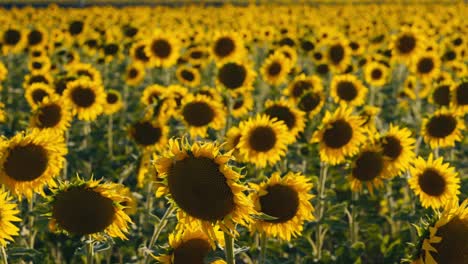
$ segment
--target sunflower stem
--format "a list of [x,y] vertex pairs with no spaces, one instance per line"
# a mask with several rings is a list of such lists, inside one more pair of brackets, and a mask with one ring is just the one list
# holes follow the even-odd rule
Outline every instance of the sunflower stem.
[[374,106],[375,105],[376,89],[374,86],[370,86],[369,90],[370,88],[369,104],[370,106]]
[[[153,247],[162,231],[165,227],[167,223],[169,218],[175,210],[177,208],[172,204],[170,204],[169,208],[167,208],[165,213],[161,219],[160,219],[159,223],[154,225],[154,231],[147,249],[151,249]],[[145,257],[145,259],[144,263],[148,263],[148,253]]]
[[226,260],[227,264],[235,264],[234,251],[234,239],[230,234],[226,233],[224,233],[225,245],[225,252]]
[[435,159],[439,158],[439,147],[436,147],[433,151]]
[[28,207],[29,219],[29,243],[29,248],[34,249],[35,237],[37,233],[37,232],[34,227],[34,223],[35,219],[34,216],[34,202],[35,196],[34,193],[29,201]]
[[111,114],[108,117],[107,136],[108,152],[111,159],[113,156],[113,114]]
[[267,237],[265,232],[262,232],[260,240],[260,253],[259,257],[258,264],[264,264],[266,259],[266,257],[265,259],[267,249],[266,247],[267,241]]
[[318,223],[316,233],[316,250],[315,254],[317,259],[320,260],[322,255],[322,251],[324,236],[324,232],[323,227],[320,223],[322,222],[325,209],[325,200],[326,180],[328,172],[328,164],[321,161],[320,166],[320,171],[318,189],[318,197],[319,201],[317,205],[317,213],[318,211],[317,219]]
[[351,209],[350,230],[351,243],[352,245],[358,242],[358,225],[357,218],[358,210],[357,205],[359,198],[359,192],[352,192],[352,205]]
[[94,260],[94,249],[93,240],[90,235],[87,239],[86,244],[87,262],[85,263],[89,264],[93,264]]
[[3,261],[4,264],[8,264],[8,256],[7,254],[4,246],[1,246],[1,250]]

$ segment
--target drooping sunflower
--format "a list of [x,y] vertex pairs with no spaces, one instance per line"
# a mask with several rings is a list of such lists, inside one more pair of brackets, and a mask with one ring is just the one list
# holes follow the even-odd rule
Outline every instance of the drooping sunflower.
[[359,106],[364,104],[365,100],[368,90],[356,76],[351,74],[347,74],[343,75],[337,75],[333,77],[330,87],[330,94],[334,101],[341,105],[348,106]]
[[184,123],[191,137],[193,138],[197,136],[204,137],[206,136],[208,128],[210,127],[216,130],[223,129],[226,119],[222,104],[219,102],[212,100],[206,96],[200,94],[196,95],[188,94],[182,101],[179,116]]
[[119,111],[123,108],[124,104],[122,97],[119,91],[112,89],[110,89],[106,91],[106,101],[103,112],[107,115],[111,115]]
[[344,162],[346,158],[355,155],[359,151],[359,147],[365,140],[366,129],[363,125],[364,121],[361,117],[352,114],[352,108],[340,107],[332,113],[328,111],[325,114],[322,120],[320,128],[315,132],[312,138],[312,143],[319,143],[319,149],[320,159],[324,162],[334,165]]
[[366,64],[364,68],[364,78],[367,83],[372,86],[376,87],[380,87],[384,85],[388,82],[389,74],[389,70],[384,64],[377,62],[371,62],[367,64]]
[[305,222],[315,220],[313,213],[314,209],[310,201],[313,197],[310,193],[312,186],[309,179],[300,173],[289,172],[281,178],[280,172],[274,172],[267,182],[263,182],[259,185],[253,184],[249,185],[254,191],[249,196],[257,211],[262,213],[271,217],[273,219],[257,220],[251,224],[250,228],[252,232],[263,232],[269,237],[277,237],[283,240],[289,241],[293,238],[301,234]]
[[400,32],[392,37],[392,41],[390,44],[390,48],[392,52],[392,59],[401,60],[399,61],[409,62],[416,55],[423,50],[424,46],[424,39],[420,33],[413,28],[403,28]]
[[27,133],[19,133],[10,139],[1,143],[0,172],[0,181],[10,189],[13,194],[17,195],[20,200],[24,196],[30,199],[34,193],[44,195],[43,189],[45,185],[55,187],[56,184],[54,180],[62,168],[67,150],[63,137],[46,131],[33,130]]
[[144,80],[145,76],[145,69],[143,65],[138,63],[133,63],[128,66],[126,70],[125,77],[125,83],[128,85],[132,86],[136,86],[138,85]]
[[6,192],[3,187],[0,190],[0,216],[1,214],[0,223],[0,245],[5,248],[9,242],[7,241],[14,241],[13,236],[19,235],[19,228],[13,223],[23,221],[17,216],[20,212],[16,203],[12,202],[13,197],[11,197],[7,191]]
[[219,229],[215,229],[213,234],[208,234],[215,236],[210,238],[201,228],[178,230],[177,229],[169,235],[169,244],[170,248],[167,254],[161,255],[154,258],[162,264],[171,264],[194,263],[192,264],[207,263],[212,264],[215,262],[207,262],[205,260],[210,252],[217,248],[214,241],[218,241],[220,244],[224,244],[224,240],[223,233]]
[[233,92],[239,93],[251,90],[253,89],[253,82],[255,79],[256,75],[248,63],[228,62],[223,64],[219,67],[216,79],[216,83],[221,87],[232,93]]
[[410,168],[411,177],[408,181],[410,187],[415,193],[418,196],[423,207],[439,208],[444,206],[449,201],[452,199],[457,199],[457,196],[460,192],[460,179],[454,168],[448,163],[443,163],[443,158],[434,159],[431,153],[426,162],[421,156],[416,159],[412,168]]
[[43,83],[34,83],[27,88],[26,87],[25,93],[25,97],[28,103],[33,109],[36,108],[39,103],[43,102],[44,99],[51,96],[55,94],[54,90],[48,85]]
[[166,68],[170,67],[175,64],[179,55],[179,44],[176,38],[168,34],[165,34],[161,32],[157,32],[149,41],[145,48],[144,52],[150,59],[150,64],[155,67],[161,67]]
[[341,72],[345,71],[348,66],[350,62],[351,56],[351,51],[348,43],[345,39],[337,39],[332,41],[329,45],[326,54],[327,59],[329,67],[335,72]]
[[200,84],[201,78],[199,70],[195,68],[187,66],[180,66],[177,68],[176,75],[177,78],[181,84],[192,88],[197,86]]
[[320,112],[324,104],[326,99],[324,94],[322,90],[318,90],[316,91],[312,90],[305,93],[300,97],[297,103],[297,105],[298,109],[304,112],[308,115],[309,118],[312,118]]
[[141,120],[133,124],[129,129],[129,133],[130,137],[134,140],[136,144],[143,148],[145,150],[155,149],[159,149],[163,147],[167,144],[167,138],[169,131],[167,126],[163,124],[159,124],[158,122],[154,121],[145,120]]
[[56,231],[61,231],[69,235],[73,235],[80,236],[89,235],[95,239],[100,240],[105,234],[111,237],[117,237],[122,239],[126,239],[126,235],[129,231],[128,225],[132,222],[129,216],[123,210],[124,208],[123,203],[129,199],[119,192],[120,188],[116,188],[117,184],[113,183],[104,183],[99,180],[92,179],[87,182],[79,178],[71,182],[63,182],[56,188],[52,190],[52,194],[49,199],[51,225]]
[[209,234],[213,234],[213,226],[218,226],[226,233],[236,235],[235,225],[240,224],[246,226],[251,222],[251,215],[255,211],[243,191],[247,188],[239,183],[240,176],[228,163],[233,157],[228,153],[220,153],[219,146],[215,143],[200,143],[196,142],[190,145],[186,142],[170,139],[166,153],[155,161],[156,170],[160,179],[156,192],[157,197],[165,195],[173,205],[177,206],[179,222],[187,228],[199,226]]
[[303,94],[309,91],[322,91],[323,89],[322,80],[318,77],[314,75],[310,76],[306,76],[305,74],[300,74],[289,84],[287,88],[283,90],[283,94],[291,98],[295,101],[299,100]]
[[305,113],[297,108],[292,102],[282,99],[277,101],[267,100],[265,103],[265,107],[263,113],[270,117],[271,119],[275,119],[275,118],[279,121],[283,121],[288,128],[288,132],[294,140],[291,142],[287,142],[288,144],[293,142],[299,133],[303,132],[305,127]]
[[281,53],[274,53],[268,57],[264,62],[260,70],[263,80],[270,85],[274,85],[274,86],[282,84],[285,81],[288,74],[291,69],[290,61]]
[[241,155],[246,160],[254,164],[258,167],[264,167],[268,164],[273,165],[286,155],[287,147],[288,142],[293,142],[294,138],[289,132],[285,123],[276,119],[272,119],[268,116],[263,114],[252,117],[248,120],[240,123],[239,127],[242,133],[238,146]]
[[231,98],[232,102],[232,109],[230,109],[230,113],[233,117],[238,118],[239,118],[246,115],[252,110],[254,102],[252,98],[252,94],[250,93],[235,93],[237,94],[233,94]]
[[401,128],[397,126],[390,124],[388,131],[379,138],[380,145],[382,149],[383,155],[386,159],[388,165],[387,165],[384,173],[384,177],[389,178],[394,177],[400,174],[408,169],[412,163],[415,157],[414,149],[415,141],[411,136],[411,131],[406,128]]
[[415,57],[414,62],[412,65],[412,71],[422,80],[431,80],[436,76],[437,76],[440,70],[440,66],[441,64],[439,56],[434,52],[425,52]]
[[388,165],[383,153],[381,147],[371,142],[366,145],[362,147],[359,152],[356,156],[352,164],[350,173],[348,177],[352,191],[359,192],[362,190],[362,185],[366,186],[371,194],[373,194],[373,187],[380,188],[383,184],[382,180],[387,166]]
[[465,264],[468,257],[468,199],[466,199],[459,205],[458,199],[454,199],[446,204],[443,212],[438,215],[438,219],[428,227],[428,237],[424,238],[421,248],[420,256],[421,264]]
[[84,79],[78,79],[78,80],[68,83],[66,90],[64,92],[63,96],[68,103],[72,106],[72,113],[77,115],[79,120],[83,120],[90,121],[95,120],[97,116],[101,114],[106,101],[106,97],[105,92],[101,84]]
[[69,128],[70,124],[72,118],[71,111],[69,104],[65,102],[62,98],[57,95],[53,95],[53,96],[46,98],[42,102],[38,104],[36,109],[32,113],[30,121],[30,126],[33,128],[37,128],[43,130],[48,130],[61,133],[65,132]]
[[429,144],[431,148],[443,147],[453,147],[456,141],[461,141],[463,137],[462,131],[466,128],[465,127],[464,121],[460,119],[456,111],[449,109],[443,108],[434,112],[430,117],[423,119],[422,125],[421,132],[424,137],[424,141]]
[[215,34],[212,41],[211,53],[218,64],[219,63],[223,63],[229,61],[233,61],[243,56],[245,52],[244,44],[241,38],[237,33],[231,32],[220,32]]
[[455,108],[463,114],[468,112],[468,80],[463,80],[451,86],[452,99],[451,97],[451,99]]

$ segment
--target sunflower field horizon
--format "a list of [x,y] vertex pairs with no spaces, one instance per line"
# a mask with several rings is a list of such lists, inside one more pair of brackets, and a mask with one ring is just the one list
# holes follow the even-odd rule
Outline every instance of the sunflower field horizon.
[[159,1],[65,1],[61,3],[26,1],[0,1],[0,263],[27,263],[240,264],[353,263],[468,264],[468,140],[467,136],[468,90],[468,7],[465,1],[382,1],[374,2],[308,1],[171,2]]

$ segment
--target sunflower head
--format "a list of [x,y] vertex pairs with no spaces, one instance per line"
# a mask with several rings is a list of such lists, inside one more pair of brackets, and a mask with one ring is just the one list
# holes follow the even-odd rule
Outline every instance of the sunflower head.
[[244,54],[245,50],[243,41],[238,34],[234,33],[216,33],[212,44],[211,52],[213,56],[218,63],[223,63],[227,61],[231,61],[236,59],[240,57]]
[[354,75],[348,74],[343,75],[335,75],[331,83],[331,96],[334,100],[334,101],[343,105],[355,106],[359,106],[364,104],[367,93],[367,89],[358,78]]
[[252,85],[255,78],[255,72],[247,65],[249,64],[231,61],[225,63],[220,66],[218,70],[216,82],[225,89],[230,92],[236,92],[236,93],[253,89]]
[[154,121],[150,121],[145,119],[137,122],[132,125],[129,130],[129,134],[132,139],[137,143],[137,145],[145,149],[152,149],[156,148],[157,149],[164,146],[167,143],[168,127],[164,125]]
[[53,131],[62,132],[66,131],[70,125],[71,119],[72,118],[70,106],[60,97],[56,95],[52,96],[44,99],[44,101],[38,104],[36,109],[32,113],[30,124],[33,128],[45,129]]
[[67,102],[71,105],[73,114],[76,114],[80,120],[84,120],[89,121],[96,119],[98,115],[102,113],[104,105],[106,101],[106,96],[102,85],[101,84],[84,79],[79,79],[68,84],[63,96]]
[[81,236],[86,235],[90,235],[96,239],[101,239],[105,233],[111,237],[117,237],[122,239],[126,239],[125,233],[129,233],[128,224],[132,222],[130,218],[123,210],[124,208],[123,203],[129,199],[125,195],[121,194],[119,184],[111,183],[104,183],[99,180],[93,180],[85,181],[78,177],[75,181],[62,183],[56,188],[52,190],[53,193],[49,199],[50,213],[52,224],[57,230],[62,231],[70,235],[76,235]]
[[382,152],[382,150],[379,146],[372,143],[367,143],[369,144],[361,148],[360,152],[356,156],[354,160],[349,178],[350,183],[352,191],[361,191],[362,185],[366,185],[368,189],[371,194],[373,193],[373,187],[380,187],[383,185],[382,178],[386,168],[387,163]]
[[199,85],[201,80],[201,78],[199,70],[193,67],[183,66],[179,66],[176,72],[176,76],[180,83],[189,87],[195,87]]
[[124,104],[122,97],[119,91],[112,89],[110,89],[106,91],[106,101],[105,105],[104,110],[103,110],[105,114],[110,115],[115,113],[119,111],[123,108]]
[[398,175],[407,170],[415,157],[414,149],[415,141],[411,136],[411,131],[406,128],[402,128],[395,126],[391,124],[388,131],[383,135],[379,139],[379,143],[382,149],[383,155],[388,163],[388,166],[386,166],[386,170],[384,173],[384,177],[393,177]]
[[0,234],[0,245],[5,248],[9,241],[14,241],[13,236],[19,235],[19,228],[13,222],[19,222],[22,220],[18,216],[19,212],[18,208],[16,203],[12,202],[12,198],[7,191],[6,192],[3,187],[0,190]]
[[422,129],[422,133],[424,137],[424,141],[432,148],[441,147],[450,147],[454,146],[456,141],[461,141],[463,137],[462,132],[465,128],[464,122],[460,118],[457,112],[444,108],[435,111],[430,117],[423,119]]
[[271,85],[279,85],[285,81],[288,74],[292,68],[292,65],[290,64],[290,60],[285,57],[282,53],[273,53],[266,59],[261,68],[260,71],[265,82]]
[[176,38],[168,34],[164,34],[158,31],[150,40],[146,46],[144,52],[149,58],[152,65],[156,67],[169,67],[175,64],[179,55],[179,43]]
[[139,63],[134,63],[130,65],[129,65],[126,70],[125,79],[126,84],[133,86],[139,85],[144,79],[145,77],[145,69],[143,65]]
[[275,101],[267,100],[265,104],[264,113],[272,119],[276,119],[280,121],[284,122],[288,129],[291,136],[295,138],[298,134],[304,130],[305,126],[304,112],[301,111],[294,106],[292,102],[281,99],[282,100]]

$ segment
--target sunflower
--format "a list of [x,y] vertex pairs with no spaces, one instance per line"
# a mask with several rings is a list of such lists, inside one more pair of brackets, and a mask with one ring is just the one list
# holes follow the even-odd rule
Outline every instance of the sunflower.
[[346,106],[359,106],[364,104],[365,100],[368,90],[356,76],[351,74],[346,74],[344,75],[335,75],[331,81],[330,90],[330,94],[336,103]]
[[452,199],[446,206],[442,214],[438,214],[438,220],[429,226],[428,237],[424,238],[422,245],[421,259],[423,264],[457,264],[465,263],[468,258],[468,199],[466,199],[459,205],[457,199]]
[[281,53],[274,53],[266,58],[260,70],[262,75],[263,80],[270,85],[279,85],[285,82],[287,76],[291,69],[290,61]]
[[250,186],[254,191],[249,196],[257,211],[263,213],[273,219],[267,219],[257,220],[251,224],[250,229],[253,232],[257,231],[265,234],[269,237],[277,237],[283,240],[288,241],[302,233],[304,222],[315,220],[313,213],[314,209],[309,200],[315,196],[309,194],[312,188],[312,184],[309,179],[300,173],[289,172],[281,178],[280,172],[274,172],[267,182],[263,182],[259,184],[251,184]]
[[51,67],[51,63],[49,58],[47,57],[40,57],[38,58],[30,59],[28,65],[30,72],[35,73],[46,73],[50,71]]
[[48,37],[47,32],[45,29],[41,28],[36,28],[31,30],[26,34],[27,46],[30,48],[39,46],[43,46],[44,44],[48,42]]
[[141,147],[145,150],[154,149],[159,149],[163,147],[167,144],[167,136],[169,132],[168,126],[164,125],[165,124],[160,124],[155,121],[142,120],[133,124],[129,129],[129,134],[131,138],[135,141],[137,145]]
[[146,87],[144,90],[140,100],[145,106],[151,107],[150,112],[149,110],[149,115],[156,118],[160,123],[164,123],[172,116],[173,112],[177,107],[176,101],[169,96],[167,87],[162,86],[156,84]]
[[67,234],[80,236],[89,235],[98,240],[105,234],[111,237],[117,237],[122,239],[126,239],[125,233],[129,232],[128,226],[131,221],[130,217],[125,213],[123,203],[129,199],[119,191],[122,188],[117,188],[117,184],[113,183],[104,183],[99,180],[93,180],[85,181],[79,178],[70,183],[68,182],[61,183],[58,187],[53,189],[49,200],[51,224],[56,230],[61,231]]
[[352,191],[359,192],[362,190],[362,185],[366,185],[370,193],[373,194],[373,187],[380,188],[383,184],[382,179],[383,179],[386,168],[388,165],[381,148],[377,145],[372,143],[368,143],[367,145],[362,147],[357,155],[354,160],[351,167],[351,171],[348,177]]
[[251,98],[253,97],[251,93],[237,93],[232,95],[232,108],[230,112],[230,113],[233,117],[238,118],[242,117],[248,114],[253,108],[254,100]]
[[411,136],[411,131],[406,128],[401,128],[397,126],[394,126],[391,124],[388,131],[380,137],[379,142],[382,148],[383,156],[385,157],[388,164],[384,173],[384,176],[387,178],[394,177],[409,169],[410,165],[413,161],[415,157],[414,148],[415,140]]
[[439,208],[445,205],[450,199],[457,199],[457,196],[460,192],[460,179],[454,168],[447,163],[443,163],[443,158],[441,157],[435,160],[431,154],[426,162],[421,156],[416,159],[412,168],[410,168],[411,177],[408,181],[410,187],[418,196],[423,207]]
[[255,79],[256,75],[255,73],[249,65],[245,63],[232,62],[228,62],[221,65],[218,70],[216,77],[216,82],[218,86],[223,88],[232,93],[233,92],[239,93],[251,90],[253,89],[253,83]]
[[7,55],[5,54],[13,53],[13,54],[21,52],[24,47],[26,41],[25,40],[25,32],[19,28],[11,27],[9,27],[3,31],[1,36],[0,43],[2,43],[2,46],[3,54]]
[[412,28],[403,28],[398,34],[393,36],[390,44],[390,48],[392,52],[392,58],[406,62],[410,61],[410,60],[424,48],[424,39],[421,34]]
[[33,84],[38,83],[42,83],[47,85],[51,85],[53,83],[53,79],[50,73],[42,72],[44,73],[35,72],[37,73],[28,74],[26,75],[23,83],[23,87],[26,89],[32,85]]
[[181,231],[176,229],[173,233],[169,234],[169,244],[170,248],[168,254],[162,255],[155,257],[156,260],[163,264],[174,264],[191,263],[195,264],[202,263],[207,263],[212,264],[215,262],[204,262],[210,252],[216,249],[216,244],[212,241],[220,241],[221,244],[224,244],[224,240],[223,233],[217,229],[214,232],[214,238],[211,238],[200,228],[189,229],[185,229]]
[[372,135],[378,132],[375,123],[376,123],[376,119],[381,111],[382,110],[378,107],[366,105],[359,114],[364,121],[363,125],[368,131],[368,135]]
[[461,112],[461,114],[467,113],[468,111],[468,80],[463,80],[451,86],[452,99],[451,97],[451,99],[455,108]]
[[320,128],[315,132],[312,138],[312,143],[319,143],[319,152],[321,160],[332,165],[336,165],[344,162],[346,158],[354,155],[359,151],[359,147],[365,140],[366,129],[363,125],[364,121],[361,117],[352,115],[352,108],[340,107],[333,113],[327,111],[322,120]]
[[275,53],[279,53],[285,56],[290,62],[289,64],[293,67],[296,65],[298,59],[297,50],[292,47],[285,45],[278,48],[273,52]]
[[148,106],[158,102],[159,101],[164,97],[166,92],[167,92],[167,88],[163,86],[155,84],[148,86],[144,89],[141,97],[140,100],[143,105]]
[[30,199],[35,192],[45,196],[43,189],[45,185],[55,186],[54,176],[55,178],[62,168],[64,163],[67,150],[63,137],[46,131],[32,130],[31,132],[25,133],[19,133],[10,139],[1,143],[0,172],[0,181],[10,189],[12,193],[17,195],[20,200],[24,194],[26,198]]
[[292,102],[282,99],[277,101],[267,100],[265,103],[265,107],[263,113],[270,117],[270,119],[275,119],[275,118],[279,121],[283,121],[286,125],[293,141],[288,143],[293,143],[298,134],[304,131],[305,125],[305,119],[304,117],[305,113],[301,111],[294,106]]
[[157,197],[166,196],[171,203],[177,206],[179,222],[187,228],[199,226],[208,234],[213,234],[214,226],[218,226],[226,233],[236,235],[235,224],[248,225],[251,220],[250,215],[254,213],[253,208],[243,191],[247,188],[239,183],[240,175],[227,164],[232,158],[230,153],[221,154],[218,145],[214,143],[194,143],[190,145],[186,142],[170,139],[166,153],[155,161],[156,170],[161,181],[157,187],[156,193]]
[[218,32],[220,33],[216,33],[213,39],[211,50],[211,53],[217,63],[223,63],[229,61],[234,61],[239,58],[242,58],[245,52],[244,44],[241,38],[238,34],[233,32],[228,33],[224,33]]
[[326,99],[324,94],[323,91],[319,90],[317,91],[309,91],[303,94],[299,99],[297,103],[297,105],[298,109],[304,112],[308,115],[309,118],[311,118],[318,114],[321,110],[324,104]]
[[327,61],[331,69],[337,72],[343,72],[348,66],[350,62],[351,56],[351,51],[348,42],[344,39],[336,39],[330,43],[326,52]]
[[28,103],[33,109],[46,98],[51,96],[55,94],[54,90],[48,85],[43,83],[34,83],[27,88],[26,87],[25,93],[25,97]]
[[101,57],[103,57],[105,62],[108,63],[113,62],[111,61],[115,59],[119,60],[122,59],[123,54],[122,53],[122,49],[121,44],[117,43],[115,39],[109,39],[100,47],[101,49]]
[[451,110],[443,108],[436,111],[429,117],[424,119],[422,123],[422,134],[424,137],[424,141],[429,144],[431,148],[444,147],[453,147],[456,141],[461,141],[463,137],[462,131],[466,128],[465,127],[464,121],[460,119],[457,113]]
[[0,216],[1,214],[0,223],[0,244],[2,247],[6,247],[9,241],[13,241],[15,240],[11,237],[19,235],[19,228],[12,222],[18,222],[23,221],[17,216],[20,212],[18,209],[17,204],[10,201],[13,199],[9,194],[9,193],[5,191],[3,187],[0,190]]
[[366,63],[364,70],[364,78],[366,82],[370,85],[375,87],[379,87],[383,86],[388,82],[389,74],[389,70],[384,64],[377,62],[371,62],[367,64]]
[[165,94],[170,101],[172,101],[171,105],[174,105],[175,109],[180,109],[182,105],[183,100],[189,93],[187,88],[179,85],[173,84],[175,85],[170,85],[166,87],[167,91]]
[[430,98],[430,102],[440,107],[448,107],[450,106],[451,96],[451,92],[450,88],[452,85],[450,81],[443,81],[443,82],[435,86],[433,90]]
[[439,56],[437,56],[437,54],[433,52],[426,52],[416,56],[414,62],[412,65],[412,71],[422,80],[430,80],[437,76],[440,70],[440,64],[441,64]]
[[208,127],[218,130],[224,127],[226,119],[221,103],[210,99],[209,97],[202,95],[195,95],[189,94],[183,98],[179,114],[179,116],[186,126],[191,137],[193,138],[197,136],[205,137],[207,133]]
[[42,102],[38,104],[36,109],[32,113],[30,121],[30,127],[35,128],[48,130],[55,131],[61,133],[65,132],[69,128],[72,117],[70,107],[62,98],[57,95],[53,95],[53,96],[45,98]]
[[195,87],[199,85],[201,80],[201,78],[199,70],[195,68],[187,66],[180,66],[177,68],[176,75],[177,78],[181,84],[190,87]]
[[312,76],[306,76],[305,74],[301,74],[297,76],[296,76],[294,80],[289,84],[287,88],[283,90],[283,94],[291,98],[295,101],[299,100],[303,94],[309,91],[322,91],[323,89],[322,80],[318,77],[314,75]]
[[81,78],[89,80],[98,84],[102,84],[102,78],[100,73],[93,65],[85,63],[74,63],[66,67],[67,72],[69,76],[73,76],[81,79]]
[[239,127],[234,126],[230,128],[229,129],[226,134],[225,145],[224,143],[223,148],[227,151],[232,151],[232,154],[238,162],[243,162],[242,156],[240,155],[238,146],[242,135],[242,133]]
[[268,164],[273,165],[286,155],[288,142],[293,142],[294,138],[289,132],[285,123],[276,119],[272,119],[264,114],[262,115],[258,115],[246,121],[240,123],[239,127],[242,133],[238,146],[240,154],[246,160],[254,164],[258,167],[264,167]]
[[135,63],[128,65],[126,70],[125,77],[125,83],[128,85],[132,86],[136,86],[138,85],[144,80],[145,76],[145,69],[143,65],[138,63]]
[[101,84],[84,79],[78,79],[78,80],[71,82],[67,85],[67,88],[64,92],[63,96],[68,103],[72,106],[72,113],[77,115],[79,120],[83,120],[90,121],[95,120],[97,116],[101,114],[106,101],[106,97],[105,92]]
[[177,39],[168,34],[164,34],[158,31],[149,41],[145,48],[145,53],[150,59],[150,64],[155,67],[162,67],[166,68],[170,67],[175,64],[179,55],[179,44]]
[[146,50],[148,49],[146,48],[149,44],[149,42],[145,40],[143,40],[133,44],[130,50],[130,57],[131,57],[133,61],[138,62],[144,65],[148,65],[150,62],[150,58]]
[[106,91],[106,103],[105,103],[103,112],[107,115],[111,115],[119,111],[123,108],[124,104],[122,97],[119,91],[112,89],[110,89]]

